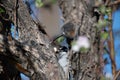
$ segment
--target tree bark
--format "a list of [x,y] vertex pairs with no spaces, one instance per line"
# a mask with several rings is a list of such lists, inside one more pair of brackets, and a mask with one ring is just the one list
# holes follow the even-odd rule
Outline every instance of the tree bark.
[[64,19],[64,22],[69,21],[70,21],[76,25],[77,28],[78,26],[78,36],[83,36],[83,35],[87,36],[90,40],[91,44],[91,48],[90,49],[87,53],[83,53],[75,54],[72,56],[71,63],[72,71],[70,72],[73,76],[73,80],[99,80],[99,79],[101,75],[100,76],[98,71],[97,73],[97,69],[99,72],[99,68],[100,66],[98,65],[99,61],[98,54],[99,50],[98,49],[99,45],[97,45],[97,41],[96,36],[99,37],[97,33],[96,25],[95,27],[94,24],[96,21],[94,17],[93,18],[91,13],[92,9],[92,8],[94,5],[94,0],[90,1],[91,0],[71,0],[73,1],[65,0],[59,0],[59,5],[62,11]]
[[[17,6],[15,5],[17,0],[2,0],[1,2],[5,8],[7,12],[11,18],[11,19],[18,29],[19,31],[19,38],[16,42],[16,40],[12,40],[11,44],[8,47],[9,49],[11,45],[11,47],[10,51],[12,52],[11,54],[15,55],[20,59],[22,67],[27,70],[28,70],[29,74],[28,76],[32,79],[30,80],[62,80],[60,74],[58,63],[57,64],[56,58],[52,49],[48,44],[49,44],[48,39],[45,34],[44,34],[40,31],[38,26],[35,24],[30,15],[28,11],[28,9],[26,5],[24,4],[22,0],[18,0]],[[17,20],[15,21],[14,17],[15,18],[16,16]],[[17,8],[17,14],[15,11]],[[15,16],[13,15],[18,14]],[[17,21],[17,25],[16,23]]]
[[[11,56],[14,55],[18,57],[20,61],[20,64],[23,68],[27,70],[28,71],[23,72],[19,70],[18,71],[17,73],[19,74],[21,72],[25,74],[31,78],[31,80],[65,80],[65,76],[62,73],[62,71],[57,61],[55,54],[52,49],[51,44],[49,44],[49,40],[45,34],[40,30],[39,31],[40,26],[36,25],[34,21],[32,19],[29,13],[29,11],[27,7],[23,2],[22,0],[1,0],[0,2],[2,3],[6,10],[9,15],[10,19],[18,29],[19,33],[19,38],[18,40],[12,39],[12,41],[8,40],[8,44],[4,42],[6,49],[10,51]],[[97,40],[95,39],[97,35],[96,28],[96,27],[92,25],[95,23],[95,20],[91,15],[92,4],[95,3],[87,3],[83,0],[71,0],[73,1],[67,0],[58,0],[58,2],[63,14],[64,22],[70,21],[71,22],[78,28],[78,36],[83,35],[87,36],[90,40],[91,44],[91,48],[90,49],[87,53],[83,53],[73,54],[71,60],[71,65],[72,69],[69,72],[70,75],[73,75],[73,80],[99,80],[98,69],[98,62],[99,62],[97,53],[99,52],[98,47],[100,45],[95,45],[97,44]],[[17,63],[13,64],[16,65]],[[8,53],[5,54],[8,55]],[[15,69],[17,69],[16,66]],[[9,77],[8,80],[10,77],[9,75]]]

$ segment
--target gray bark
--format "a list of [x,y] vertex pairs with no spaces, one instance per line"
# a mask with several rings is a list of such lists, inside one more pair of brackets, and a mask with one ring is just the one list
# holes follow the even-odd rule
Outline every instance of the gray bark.
[[73,79],[76,80],[99,80],[100,75],[99,74],[96,70],[99,70],[98,65],[99,61],[98,56],[98,50],[99,52],[98,47],[100,45],[97,45],[96,36],[99,36],[95,33],[97,33],[96,28],[96,26],[94,26],[95,20],[95,18],[93,18],[91,12],[89,11],[92,11],[92,7],[94,6],[94,0],[91,1],[87,0],[87,2],[83,0],[71,0],[73,1],[65,0],[59,0],[60,7],[63,13],[63,18],[64,16],[65,21],[70,21],[76,25],[77,28],[78,26],[78,36],[82,35],[83,37],[83,35],[87,36],[90,40],[91,44],[91,46],[90,50],[86,53],[84,53],[74,54],[71,59],[71,64],[72,70],[69,72],[73,75]]
[[[35,24],[30,15],[27,7],[23,2],[22,0],[18,0],[18,4],[19,6],[17,9],[17,16],[15,16],[16,12],[15,11],[16,9],[15,4],[16,0],[1,0],[11,19],[18,28],[20,37],[19,36],[19,40],[16,41],[16,40],[9,41],[9,45],[7,44],[6,43],[6,48],[10,50],[12,55],[14,55],[18,57],[21,62],[20,64],[21,64],[24,69],[28,70],[28,73],[23,73],[29,76],[30,76],[31,80],[64,80],[64,76],[62,73],[62,71],[56,59],[55,53],[53,51],[51,45],[47,45],[49,44],[49,40],[47,36],[40,31],[38,25]],[[93,25],[95,21],[94,18],[91,17],[91,13],[90,12],[92,8],[90,7],[93,7],[89,3],[87,4],[83,1],[85,0],[71,0],[73,1],[67,0],[59,0],[59,2],[58,2],[63,14],[64,22],[70,21],[71,22],[78,28],[78,36],[81,35],[85,35],[90,39],[91,45],[89,52],[85,53],[81,53],[72,55],[71,62],[71,71],[69,71],[69,74],[72,75],[74,80],[100,80],[98,79],[99,77],[97,72],[98,66],[98,57],[97,53],[98,51],[98,47],[95,37],[96,39],[97,34],[96,33],[96,27],[94,26]],[[16,17],[17,17],[17,19],[13,19]]]
[[17,16],[15,16],[14,17],[16,7],[15,4],[16,0],[4,0],[0,1],[2,2],[11,18],[13,22],[16,22],[14,19],[16,17],[17,17],[17,24],[15,25],[18,27],[19,33],[19,40],[15,41],[15,40],[12,41],[8,48],[11,46],[11,49],[10,49],[13,55],[15,55],[20,58],[21,64],[23,68],[28,70],[30,78],[33,80],[57,80],[57,79],[61,80],[60,74],[59,67],[57,63],[56,58],[53,51],[51,47],[48,46],[49,42],[48,41],[48,37],[47,39],[46,35],[41,32],[40,33],[39,27],[35,24],[30,15],[28,11],[28,9],[26,5],[24,4],[22,0],[18,0],[18,6],[19,6],[17,10],[18,12]]

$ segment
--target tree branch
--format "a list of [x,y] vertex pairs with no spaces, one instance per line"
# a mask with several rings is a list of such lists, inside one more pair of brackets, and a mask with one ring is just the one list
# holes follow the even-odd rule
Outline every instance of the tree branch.
[[[114,45],[114,41],[112,27],[112,22],[109,26],[109,30],[110,40],[110,55],[112,66],[112,71],[114,78],[116,74],[116,69],[115,58]],[[113,13],[109,14],[109,20],[113,19],[112,18],[112,14]]]

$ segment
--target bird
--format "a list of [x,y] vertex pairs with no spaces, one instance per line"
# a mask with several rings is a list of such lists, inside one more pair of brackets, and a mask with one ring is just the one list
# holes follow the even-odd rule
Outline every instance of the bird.
[[68,22],[64,24],[61,29],[65,37],[73,39],[76,35],[76,29],[75,25],[71,22]]
[[76,38],[77,34],[77,28],[72,22],[68,22],[64,24],[61,29],[63,34],[63,36],[65,36],[67,44],[68,42],[69,48],[70,49],[71,49],[71,45],[72,41]]
[[68,22],[64,24],[61,28],[61,32],[58,36],[54,37],[52,43],[55,45],[59,45],[61,51],[62,50],[66,52],[71,49],[71,44],[73,40],[77,37],[77,30],[75,25],[71,22]]
[[33,15],[33,19],[34,21],[43,25],[42,28],[46,33],[49,39],[50,43],[53,43],[57,39],[62,36],[63,36],[65,37],[68,44],[69,46],[72,40],[73,40],[76,34],[76,28],[74,24],[70,21],[65,21],[64,24],[61,24],[61,16],[63,15],[60,15],[60,9],[57,2],[53,4],[50,4],[50,8],[45,6],[39,7],[35,6],[35,4],[34,0],[30,0],[32,1],[32,4],[29,5]]

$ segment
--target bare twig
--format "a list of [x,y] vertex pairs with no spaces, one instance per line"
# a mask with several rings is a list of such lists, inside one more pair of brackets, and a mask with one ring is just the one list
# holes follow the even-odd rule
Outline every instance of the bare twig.
[[120,74],[120,70],[119,70],[114,78],[114,80],[118,79],[117,78]]
[[120,0],[115,1],[111,2],[107,5],[109,6],[111,6],[115,5],[120,4]]
[[106,0],[105,5],[108,5],[110,2],[110,0]]
[[[110,40],[110,57],[112,65],[112,73],[114,77],[116,74],[116,70],[115,57],[114,49],[114,45],[113,32],[111,29],[112,29],[112,23],[109,27],[110,32],[109,30]],[[113,13],[109,14],[109,18],[111,21],[112,17],[112,14]]]
[[18,0],[16,0],[14,5],[15,5],[13,12],[14,18],[13,17],[14,25],[14,35],[16,38],[16,32],[18,25],[18,18],[17,20],[18,14],[18,9],[17,11],[18,7]]

